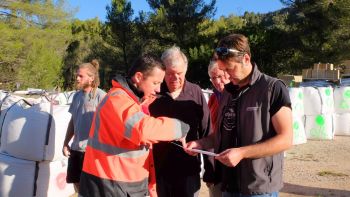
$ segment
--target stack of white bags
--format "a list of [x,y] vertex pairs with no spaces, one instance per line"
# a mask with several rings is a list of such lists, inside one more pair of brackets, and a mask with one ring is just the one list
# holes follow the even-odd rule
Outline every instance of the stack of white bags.
[[303,87],[304,97],[305,126],[306,135],[308,139],[334,139],[334,131],[333,116],[334,108],[333,87]]
[[66,105],[69,99],[66,99],[64,105],[58,100],[59,96],[55,97],[56,100],[50,100],[53,102],[48,102],[49,98],[29,99],[24,100],[20,97],[6,94],[2,91],[0,95],[1,100],[0,133],[0,197],[18,196],[25,197],[38,196],[42,197],[51,196],[69,196],[75,193],[72,184],[66,184],[67,159],[62,155],[62,147],[66,131],[71,115],[68,111],[69,105]]
[[299,144],[306,143],[308,139],[331,140],[336,135],[350,135],[350,86],[328,87],[307,87],[289,88],[289,94],[292,102],[293,116],[293,131],[294,133],[293,144]]
[[350,87],[348,86],[342,86],[344,87],[339,87],[334,90],[334,114],[333,114],[335,130],[335,135],[350,135]]

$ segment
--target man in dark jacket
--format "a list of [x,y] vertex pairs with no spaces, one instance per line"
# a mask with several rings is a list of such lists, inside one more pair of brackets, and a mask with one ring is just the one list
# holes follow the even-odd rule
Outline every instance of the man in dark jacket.
[[[152,103],[149,108],[151,115],[157,117],[164,116],[176,118],[190,125],[190,129],[185,140],[190,141],[199,139],[203,137],[209,128],[209,110],[201,89],[199,86],[189,82],[184,78],[187,70],[187,58],[178,47],[174,46],[165,51],[162,55],[162,59],[163,63],[166,67],[165,80],[161,87],[161,96]],[[199,156],[193,157],[185,153],[183,149],[171,143],[165,142],[154,145],[153,149],[157,183],[157,193],[159,197],[189,197],[198,196],[200,188],[200,169],[201,162]]]
[[[200,140],[188,143],[186,148],[208,149],[214,147],[216,153],[220,153],[215,159],[220,161],[222,169],[222,189],[224,197],[249,196],[278,196],[278,192],[283,186],[282,176],[283,168],[283,151],[291,147],[293,134],[292,127],[291,103],[287,89],[283,82],[260,72],[255,64],[251,63],[251,55],[248,40],[245,36],[238,34],[232,34],[220,40],[218,46],[215,51],[214,58],[218,63],[220,69],[224,70],[229,74],[231,83],[227,84],[221,98],[221,103],[219,107],[217,130],[207,137]],[[195,155],[195,153],[187,151],[190,154]]]

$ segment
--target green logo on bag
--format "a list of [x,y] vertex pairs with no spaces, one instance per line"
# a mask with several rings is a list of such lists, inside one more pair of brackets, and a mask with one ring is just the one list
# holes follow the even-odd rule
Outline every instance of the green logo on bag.
[[325,122],[324,117],[322,115],[318,115],[315,119],[316,124],[320,126],[324,126]]
[[343,97],[345,99],[350,99],[350,90],[346,90],[345,92],[344,90]]
[[298,122],[294,122],[293,125],[293,129],[298,130],[299,128],[299,123]]
[[325,118],[321,115],[317,115],[315,119],[316,127],[311,129],[310,131],[310,135],[312,138],[321,139],[328,139],[327,133],[325,125]]
[[348,89],[346,89],[343,93],[343,99],[341,99],[339,106],[340,109],[348,109],[350,108],[349,104],[350,100],[350,90]]
[[303,93],[301,91],[298,95],[298,97],[301,101],[303,98]]

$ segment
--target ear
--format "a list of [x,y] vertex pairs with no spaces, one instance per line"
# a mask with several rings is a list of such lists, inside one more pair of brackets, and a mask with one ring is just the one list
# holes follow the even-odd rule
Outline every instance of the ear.
[[134,75],[135,81],[137,84],[141,82],[143,78],[143,73],[139,72],[136,72]]
[[250,57],[246,52],[243,57],[243,61],[244,65],[247,65],[250,61]]

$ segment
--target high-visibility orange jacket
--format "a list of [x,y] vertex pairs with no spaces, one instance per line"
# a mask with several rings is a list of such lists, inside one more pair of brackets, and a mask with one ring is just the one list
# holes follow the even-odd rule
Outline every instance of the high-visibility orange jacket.
[[179,120],[164,117],[154,118],[144,113],[140,104],[139,99],[132,90],[132,85],[128,85],[127,81],[119,78],[112,82],[113,87],[101,102],[97,108],[90,131],[88,145],[86,149],[82,174],[80,182],[80,187],[79,196],[138,196],[156,196],[153,158],[149,150],[152,144],[159,141],[169,141],[185,137],[190,127]]

